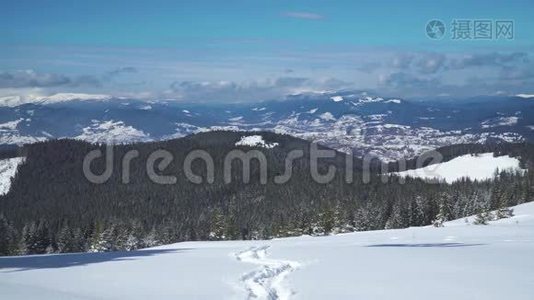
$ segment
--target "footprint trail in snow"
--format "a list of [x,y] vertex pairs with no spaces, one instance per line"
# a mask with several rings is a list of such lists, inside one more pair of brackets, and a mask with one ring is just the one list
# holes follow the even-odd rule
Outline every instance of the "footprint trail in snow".
[[241,281],[248,293],[247,299],[284,300],[289,299],[293,292],[287,285],[286,287],[284,280],[288,275],[299,267],[299,263],[292,261],[271,259],[267,258],[267,250],[270,246],[262,246],[260,247],[253,247],[235,254],[237,260],[247,263],[257,264],[260,268],[246,274],[241,277]]

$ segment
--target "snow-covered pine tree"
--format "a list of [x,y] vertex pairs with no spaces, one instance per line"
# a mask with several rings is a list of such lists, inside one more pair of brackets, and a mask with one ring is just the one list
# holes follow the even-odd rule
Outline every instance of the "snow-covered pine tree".
[[112,244],[112,251],[120,251],[127,250],[127,245],[128,239],[130,235],[130,231],[127,225],[123,224],[121,224],[117,226],[112,226],[115,228],[112,232],[113,237]]
[[495,212],[495,219],[499,219],[508,218],[513,216],[513,209],[509,208],[510,202],[510,196],[503,193],[501,197],[500,199],[499,197],[498,207],[496,211]]
[[156,229],[153,227],[149,233],[144,237],[142,241],[144,247],[152,247],[160,245],[157,234]]
[[76,243],[73,231],[71,229],[68,225],[64,225],[60,230],[58,234],[56,239],[57,247],[58,252],[63,253],[74,252],[77,250],[75,246]]
[[88,242],[86,237],[84,233],[81,228],[77,228],[73,230],[73,237],[74,239],[73,252],[86,252],[88,249]]
[[8,221],[3,215],[0,215],[0,255],[10,255],[15,254],[16,250],[16,233],[14,229]]
[[31,222],[29,223],[24,225],[23,229],[22,230],[22,235],[20,243],[19,250],[21,254],[31,254],[36,237],[36,226],[35,222]]
[[140,248],[141,246],[141,240],[132,232],[130,232],[127,237],[125,244],[125,250],[128,251],[132,251]]
[[31,223],[24,225],[20,249],[23,254],[43,254],[47,253],[47,249],[50,244],[50,242],[48,234],[48,230],[44,222],[40,222],[37,225],[35,222],[31,222]]
[[512,209],[508,207],[500,207],[495,213],[496,220],[497,219],[509,218],[513,216],[514,216],[513,209]]
[[392,229],[405,228],[410,226],[411,217],[411,207],[407,209],[403,207],[399,199],[393,206],[392,211],[386,223],[385,228],[388,229]]
[[94,239],[91,251],[96,252],[102,252],[113,251],[114,247],[114,233],[115,229],[113,224],[111,226],[107,228],[97,235],[99,236]]
[[446,207],[444,203],[441,203],[439,209],[439,211],[432,224],[435,227],[443,227],[444,222],[448,221],[446,209]]
[[358,208],[354,214],[354,227],[355,231],[365,231],[370,229],[370,225],[369,210],[364,208]]
[[323,211],[319,216],[319,225],[322,229],[322,230],[325,235],[330,234],[335,225],[335,218],[334,211],[328,207],[323,210]]
[[210,224],[210,239],[216,240],[220,240],[225,239],[225,220],[220,208],[215,208],[211,215]]
[[104,229],[104,225],[100,222],[96,221],[92,227],[91,234],[90,239],[89,237],[88,248],[89,252],[99,252],[100,245],[101,239],[101,235]]
[[473,223],[473,224],[478,225],[488,225],[488,222],[492,220],[492,217],[490,212],[486,211],[483,211],[477,214]]

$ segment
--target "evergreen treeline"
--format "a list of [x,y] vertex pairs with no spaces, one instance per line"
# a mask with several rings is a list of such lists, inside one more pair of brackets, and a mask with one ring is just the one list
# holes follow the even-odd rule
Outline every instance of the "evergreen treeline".
[[[258,239],[305,234],[322,234],[428,225],[475,214],[485,217],[489,211],[534,200],[532,161],[534,146],[526,144],[510,145],[492,145],[492,151],[519,157],[530,170],[525,173],[498,172],[493,181],[476,182],[465,180],[451,184],[426,182],[416,179],[407,179],[403,185],[392,175],[388,183],[383,183],[378,173],[373,172],[370,183],[363,184],[360,159],[354,161],[354,182],[345,183],[344,154],[337,153],[335,158],[320,160],[319,168],[324,174],[330,164],[338,167],[334,180],[326,184],[314,183],[310,174],[308,142],[291,137],[267,132],[261,133],[267,143],[276,142],[280,145],[271,149],[257,148],[268,158],[268,184],[259,184],[259,165],[253,161],[251,182],[244,185],[238,161],[232,173],[234,180],[228,185],[222,179],[224,157],[244,134],[236,132],[209,132],[174,140],[115,147],[113,176],[106,183],[97,185],[90,183],[84,176],[82,170],[83,157],[91,150],[99,148],[105,153],[105,145],[93,145],[82,141],[68,140],[47,141],[26,146],[21,150],[27,161],[21,165],[8,194],[0,197],[0,254],[7,255],[62,252],[105,251],[127,250],[189,240]],[[190,150],[203,149],[211,154],[215,163],[215,183],[194,184],[188,181],[182,171],[184,158]],[[150,181],[146,173],[146,157],[156,149],[164,149],[174,154],[174,161],[164,170],[164,174],[177,176],[178,183],[170,185],[159,185]],[[293,176],[286,184],[275,184],[272,179],[285,171],[284,158],[292,149],[303,149],[305,156],[293,162]],[[141,154],[131,164],[129,185],[121,183],[121,165],[124,154],[134,148]],[[482,151],[481,145],[460,145],[442,149],[444,157],[451,158],[455,155]],[[202,161],[194,161],[193,168],[196,174],[206,174]],[[104,165],[104,158],[94,161],[94,173],[102,173]],[[240,147],[247,152],[251,147]]]

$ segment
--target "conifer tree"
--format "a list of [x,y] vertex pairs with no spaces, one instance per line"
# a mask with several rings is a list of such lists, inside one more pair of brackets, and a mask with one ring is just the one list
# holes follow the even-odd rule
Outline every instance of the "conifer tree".
[[16,234],[15,230],[5,217],[2,215],[0,215],[0,255],[10,255],[15,254],[16,248]]
[[218,208],[212,212],[210,224],[210,239],[219,240],[224,239],[225,237],[225,220],[223,215],[220,209]]
[[75,246],[77,242],[73,232],[69,226],[65,225],[59,232],[57,236],[57,246],[58,252],[63,253],[74,252],[79,249]]

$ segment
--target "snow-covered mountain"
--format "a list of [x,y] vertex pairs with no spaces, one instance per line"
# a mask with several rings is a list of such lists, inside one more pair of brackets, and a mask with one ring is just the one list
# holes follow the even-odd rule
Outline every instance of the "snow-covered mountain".
[[129,252],[94,253],[7,257],[0,257],[0,294],[6,299],[145,299],[149,297],[160,299],[407,299],[473,299],[473,294],[482,299],[531,299],[534,276],[534,261],[531,257],[534,250],[534,202],[513,207],[515,216],[491,222],[487,225],[473,225],[474,217],[444,223],[444,227],[415,227],[404,229],[361,232],[319,237],[305,236],[270,240],[186,242]]
[[250,104],[205,104],[183,103],[169,100],[149,101],[113,98],[107,95],[61,94],[45,97],[31,103],[5,102],[0,108],[0,144],[22,144],[53,138],[76,138],[94,142],[109,141],[113,140],[118,143],[170,139],[198,132],[221,129],[232,130],[269,130],[319,142],[342,151],[353,151],[359,156],[370,152],[384,158],[412,157],[424,151],[451,144],[496,141],[514,142],[534,140],[534,102],[524,95],[509,97],[481,97],[468,99],[415,101],[393,98],[384,98],[360,92],[345,91],[292,95],[283,101],[272,101]]
[[65,102],[76,101],[86,101],[109,100],[113,98],[112,96],[103,94],[95,94],[73,93],[57,93],[52,95],[48,96],[33,95],[24,97],[18,96],[10,96],[0,97],[0,106],[5,107],[16,107],[25,104],[49,104]]

